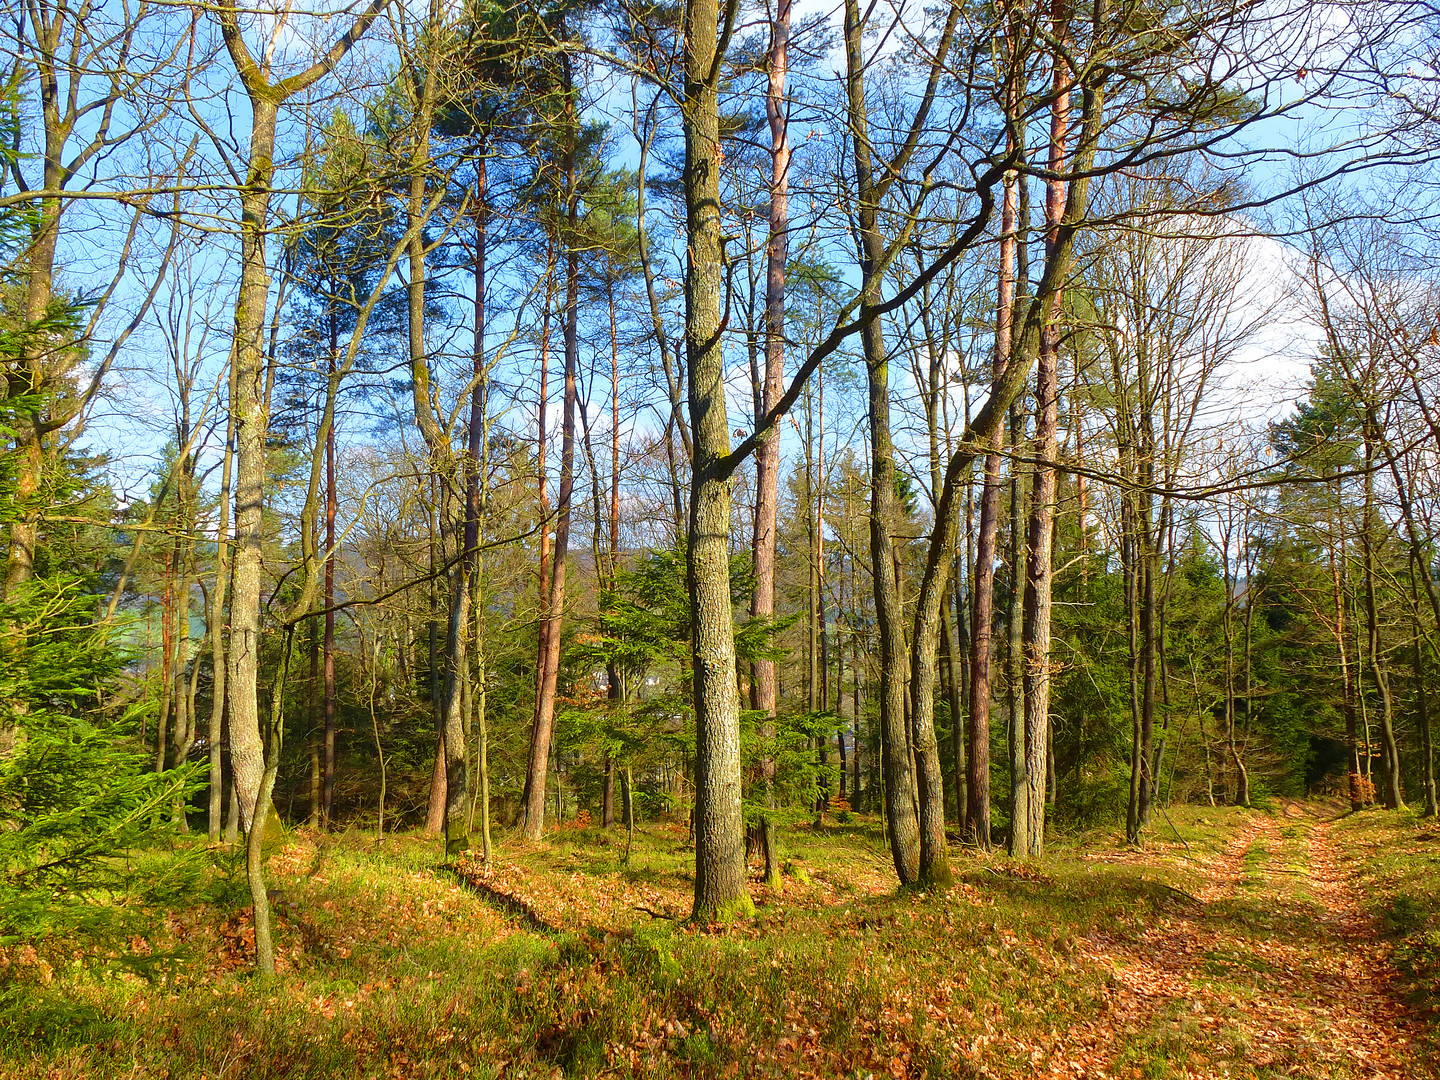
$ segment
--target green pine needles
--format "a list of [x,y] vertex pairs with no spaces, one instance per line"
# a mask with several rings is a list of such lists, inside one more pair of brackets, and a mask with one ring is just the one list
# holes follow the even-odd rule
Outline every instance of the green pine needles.
[[111,633],[94,621],[95,598],[77,580],[60,577],[33,580],[0,607],[0,946],[61,936],[100,936],[129,927],[130,899],[165,889],[164,875],[134,873],[132,858],[167,832],[173,805],[186,800],[195,775],[190,767],[154,773],[135,733],[142,705],[109,710],[101,697],[119,679],[126,656],[114,647]]

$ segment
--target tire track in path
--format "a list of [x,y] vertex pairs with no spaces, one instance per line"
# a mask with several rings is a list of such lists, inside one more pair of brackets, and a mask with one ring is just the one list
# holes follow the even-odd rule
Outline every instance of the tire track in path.
[[[1329,951],[1336,961],[1316,976],[1340,1005],[1337,1020],[1350,1037],[1350,1044],[1361,1065],[1372,1068],[1376,1077],[1434,1076],[1434,1071],[1419,1072],[1419,1062],[1409,1061],[1408,1048],[1421,1045],[1421,1024],[1404,1005],[1390,947],[1379,935],[1374,919],[1362,910],[1353,884],[1354,872],[1332,835],[1335,819],[1312,820],[1306,837],[1309,859],[1308,885],[1334,947]],[[1287,804],[1287,815],[1297,808]]]
[[1413,1059],[1421,1030],[1402,1004],[1388,949],[1354,897],[1345,855],[1331,835],[1332,825],[1302,805],[1288,804],[1283,819],[1249,813],[1219,854],[1191,861],[1205,874],[1191,902],[1153,919],[1137,933],[1093,934],[1082,951],[1086,960],[1111,973],[1107,999],[1114,1038],[1082,1076],[1128,1076],[1139,1061],[1161,1059],[1171,1075],[1190,1077],[1303,1077],[1318,1080],[1416,1080],[1437,1075]]

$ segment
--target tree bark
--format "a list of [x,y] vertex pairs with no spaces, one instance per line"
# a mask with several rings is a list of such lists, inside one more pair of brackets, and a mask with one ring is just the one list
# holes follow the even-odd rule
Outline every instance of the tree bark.
[[[573,488],[577,391],[579,252],[574,234],[579,214],[575,107],[572,99],[566,101],[568,142],[566,153],[567,217],[571,233],[566,242],[566,292],[564,322],[564,397],[559,488],[557,492],[555,538],[549,577],[549,591],[543,623],[544,653],[541,658],[541,683],[537,697],[522,808],[524,837],[537,841],[544,832],[545,794],[551,746],[554,736],[554,708],[557,695]],[[567,88],[569,65],[566,59]]]
[[[328,426],[325,442],[325,472],[326,476],[324,589],[323,690],[324,751],[323,756],[323,809],[321,826],[327,830],[332,827],[335,789],[337,720],[335,650],[335,562],[337,498],[335,454],[336,450],[335,424]],[[329,367],[332,377],[335,371],[337,344],[333,317]]]
[[[965,834],[971,842],[986,850],[990,849],[990,733],[991,677],[994,588],[1002,483],[1000,476],[1002,431],[998,426],[985,459],[972,594],[969,720],[966,787]],[[1006,174],[1002,198],[1000,264],[997,295],[995,347],[992,362],[992,392],[1003,376],[1012,351],[1018,214],[1016,177],[1013,172]],[[1007,147],[1013,148],[1015,136],[1007,131]],[[1007,91],[1007,102],[1013,99],[1013,91]]]
[[[207,626],[212,663],[212,700],[207,732],[209,762],[208,779],[207,832],[211,843],[221,840],[223,783],[222,738],[228,690],[225,640],[227,628],[227,595],[230,583],[231,547],[229,541],[231,480],[233,468],[234,415],[227,418],[226,442],[223,452],[218,511],[215,583],[208,595]],[[233,365],[231,382],[233,395]]]
[[1413,659],[1417,701],[1417,721],[1421,738],[1421,758],[1423,797],[1425,804],[1425,816],[1433,818],[1437,816],[1437,802],[1432,731],[1429,708],[1429,693],[1424,655],[1424,646],[1418,634],[1413,643]]
[[[1334,617],[1334,628],[1338,657],[1342,695],[1342,708],[1346,726],[1348,758],[1348,793],[1352,811],[1363,809],[1367,802],[1361,767],[1355,698],[1354,679],[1349,660],[1345,629],[1346,557],[1346,540],[1342,526],[1338,541],[1338,553],[1333,544],[1327,551],[1330,563]],[[1337,482],[1336,521],[1340,521],[1341,502]]]
[[430,486],[428,545],[428,593],[427,652],[429,696],[435,719],[436,744],[433,758],[426,819],[424,831],[435,836],[443,831],[447,798],[446,786],[445,717],[441,695],[440,658],[438,615],[439,603],[437,576],[441,563],[437,555],[439,533],[437,487],[432,471]]
[[[914,784],[911,753],[906,721],[906,647],[898,586],[893,571],[895,553],[890,529],[896,514],[896,470],[891,432],[887,357],[880,320],[872,320],[860,333],[866,365],[871,453],[870,531],[873,585],[880,653],[880,732],[887,835],[896,872],[903,886],[919,880],[920,827],[912,795]],[[863,302],[879,302],[884,243],[879,230],[868,131],[864,76],[863,29],[858,0],[846,0],[844,33],[847,62],[847,91],[859,199],[858,216]]]
[[[270,204],[278,104],[258,86],[248,87],[252,113],[248,171],[242,196],[241,266],[232,352],[234,371],[231,410],[236,436],[235,541],[228,668],[230,749],[240,826],[249,833],[247,872],[255,912],[257,965],[264,976],[274,974],[273,950],[262,948],[261,925],[266,926],[268,945],[268,901],[260,856],[263,820],[257,824],[256,812],[267,810],[265,747],[261,739],[258,694],[262,576],[263,509],[269,410],[265,381],[265,314],[270,281],[265,246]],[[225,36],[238,69],[248,60],[237,27]]]
[[[1009,576],[1010,594],[1007,624],[1006,676],[1007,684],[1007,747],[1011,777],[1009,797],[1010,823],[1007,851],[1014,855],[1016,834],[1028,831],[1026,823],[1028,804],[1023,795],[1026,783],[1026,761],[1024,751],[1024,643],[1023,628],[1025,567],[1028,561],[1024,527],[1024,486],[1021,460],[1029,419],[1018,403],[1009,409],[1009,443],[1011,454],[1009,468]],[[1027,235],[1031,221],[1029,187],[1024,176],[1017,176],[1017,293],[1028,293],[1029,265]],[[1017,355],[1012,339],[1012,358]]]
[[950,590],[942,601],[939,645],[945,694],[951,721],[951,747],[956,819],[963,829],[967,796],[965,745],[967,729],[961,700],[968,697],[968,685],[961,685],[965,682],[961,657],[968,647],[962,619],[959,624],[960,630],[958,646],[951,618],[951,596],[959,592],[952,577]]
[[1009,566],[1010,601],[1007,622],[1007,745],[1011,776],[1009,799],[1010,823],[1007,851],[1016,855],[1019,838],[1028,835],[1028,760],[1025,753],[1024,605],[1026,569],[1029,560],[1025,528],[1025,498],[1020,459],[1029,418],[1017,407],[1010,410],[1010,463]]
[[233,355],[235,393],[230,403],[236,432],[235,539],[233,595],[227,681],[230,689],[230,749],[242,829],[251,829],[264,767],[258,707],[258,687],[264,488],[269,405],[265,392],[264,316],[270,282],[265,249],[265,224],[268,220],[277,114],[276,104],[267,96],[252,92],[250,168],[242,197],[241,276],[235,308],[235,341]]
[[[745,875],[738,698],[729,575],[730,483],[716,468],[730,452],[721,336],[724,277],[720,206],[719,81],[725,44],[719,36],[720,10],[717,0],[687,0],[684,9],[684,63],[682,116],[685,148],[683,182],[686,214],[687,270],[685,281],[687,366],[693,461],[687,544],[687,582],[692,612],[693,679],[696,723],[695,874],[693,919],[706,923],[751,910]],[[733,25],[733,0],[728,0],[726,27]]]
[[473,307],[474,331],[472,353],[470,410],[467,427],[467,451],[465,477],[465,518],[462,559],[465,584],[472,597],[472,627],[475,657],[475,675],[472,696],[476,730],[483,861],[488,867],[491,859],[490,806],[485,644],[483,637],[483,604],[478,601],[483,584],[483,556],[480,549],[481,527],[488,487],[488,364],[486,350],[487,308],[486,302],[489,208],[488,200],[487,143],[482,135],[476,155],[476,187],[474,284]]
[[[1048,742],[1050,673],[1051,610],[1053,578],[1052,556],[1057,478],[1054,462],[1058,452],[1058,355],[1061,290],[1058,282],[1042,301],[1045,307],[1036,373],[1036,425],[1034,447],[1037,460],[1032,486],[1023,631],[1025,703],[1024,752],[1026,763],[1025,797],[1027,805],[1024,833],[1014,838],[1014,854],[1024,857],[1044,854],[1046,751]],[[1052,178],[1046,184],[1046,261],[1057,258],[1058,232],[1067,201],[1067,183],[1060,175],[1066,164],[1070,104],[1069,99],[1070,73],[1058,49],[1052,60],[1052,102],[1048,168]],[[1063,42],[1068,15],[1064,0],[1051,0],[1051,29],[1057,40]]]
[[1388,675],[1381,658],[1382,645],[1376,596],[1376,587],[1374,463],[1378,424],[1372,407],[1367,404],[1363,433],[1365,463],[1362,538],[1362,555],[1365,578],[1365,602],[1370,674],[1380,699],[1383,781],[1382,803],[1388,809],[1401,809],[1404,805],[1398,747],[1395,733],[1393,696]]
[[[455,534],[457,474],[450,434],[440,423],[431,390],[429,358],[425,344],[427,259],[426,240],[416,225],[424,220],[429,175],[431,129],[438,92],[435,65],[427,63],[420,72],[412,60],[406,59],[417,102],[407,205],[411,234],[408,245],[407,340],[415,418],[429,451],[431,467],[439,474],[437,513],[442,541],[448,536],[458,544],[463,541]],[[445,832],[447,856],[468,850],[469,778],[462,682],[468,663],[466,644],[470,594],[460,562],[448,574],[450,608],[447,624],[438,722],[442,730],[445,773]],[[440,0],[430,0],[429,25],[439,24]]]
[[552,235],[547,241],[547,251],[540,349],[536,452],[537,514],[540,521],[537,584],[537,642],[535,692],[537,704],[542,694],[548,651],[550,580],[550,511],[547,467],[550,348],[555,260],[555,239]]
[[[764,376],[761,388],[761,416],[775,408],[783,391],[785,314],[785,273],[788,254],[788,173],[790,157],[785,90],[787,74],[791,0],[778,0],[775,17],[772,21],[766,106],[771,142],[769,229],[766,251],[766,272],[764,358]],[[754,582],[751,607],[752,618],[773,618],[780,448],[779,431],[774,430],[761,441],[756,454],[756,499],[752,543]],[[752,666],[752,706],[772,719],[778,706],[775,661],[761,657]],[[762,777],[768,786],[774,779],[774,758],[766,753],[761,762]],[[773,727],[768,724],[761,737],[773,738]]]

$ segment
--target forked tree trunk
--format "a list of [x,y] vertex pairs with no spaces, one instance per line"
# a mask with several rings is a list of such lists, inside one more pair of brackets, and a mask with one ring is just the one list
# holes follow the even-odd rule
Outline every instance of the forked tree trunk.
[[[46,438],[80,420],[106,381],[104,377],[125,339],[140,325],[166,275],[165,268],[175,250],[176,232],[151,276],[152,284],[131,313],[132,320],[106,350],[90,350],[101,315],[126,272],[141,216],[155,212],[147,198],[132,203],[132,225],[118,252],[118,269],[111,288],[90,288],[97,282],[85,280],[89,325],[57,349],[50,322],[56,314],[56,263],[62,219],[75,200],[67,197],[73,186],[95,196],[94,165],[163,117],[176,100],[153,97],[154,110],[135,131],[122,130],[135,117],[126,107],[140,87],[155,87],[171,76],[177,55],[170,47],[152,48],[163,39],[179,45],[184,37],[157,30],[154,20],[169,18],[162,5],[143,2],[118,10],[93,4],[47,3],[19,7],[7,27],[7,53],[13,58],[17,81],[23,71],[26,131],[34,120],[37,138],[5,171],[17,190],[27,190],[33,181],[25,175],[32,159],[38,163],[40,197],[27,201],[22,217],[27,234],[22,248],[6,266],[17,271],[17,286],[6,297],[6,319],[15,353],[6,356],[6,388],[12,411],[6,418],[10,491],[15,512],[4,530],[6,552],[0,574],[0,601],[33,577],[43,514],[45,472],[69,438]],[[134,187],[167,186],[171,181],[152,174],[129,181]],[[60,305],[76,309],[61,289]],[[77,379],[81,364],[94,366]],[[19,325],[39,332],[14,332]],[[121,195],[113,206],[131,200]]]
[[[33,504],[42,479],[44,422],[38,409],[25,408],[8,421],[14,432],[14,505],[21,510],[8,525],[9,541],[0,599],[13,598],[16,589],[32,577],[40,514]],[[58,192],[65,183],[64,150],[73,126],[60,119],[64,104],[59,75],[65,65],[55,62],[65,28],[64,7],[55,10],[44,26],[37,17],[33,30],[45,43],[37,51],[36,73],[44,128],[43,183],[45,191]],[[28,325],[39,325],[48,315],[53,295],[54,269],[63,205],[59,198],[43,199],[33,221],[24,260],[23,318]],[[44,392],[49,376],[44,335],[21,334],[19,373],[22,392]],[[79,72],[68,72],[72,85],[79,81]],[[75,25],[76,49],[78,54],[80,26]]]
[[[935,721],[940,646],[944,643],[948,659],[950,632],[947,612],[950,575],[956,561],[960,486],[942,478],[939,432],[944,380],[940,350],[933,345],[937,335],[931,329],[928,315],[921,315],[928,347],[928,372],[923,378],[932,490],[936,505],[934,525],[927,550],[926,566],[918,591],[911,641],[910,665],[912,713],[911,730],[915,756],[920,834],[919,881],[944,887],[951,880],[945,831],[943,777]],[[951,709],[955,725],[962,723],[958,707]],[[954,703],[954,672],[952,663],[950,681]]]

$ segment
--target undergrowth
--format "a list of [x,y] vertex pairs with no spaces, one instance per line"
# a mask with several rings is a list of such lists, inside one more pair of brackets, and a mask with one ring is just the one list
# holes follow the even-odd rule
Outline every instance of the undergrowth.
[[1411,1005],[1440,1023],[1440,822],[1424,818],[1412,809],[1389,814],[1372,811],[1354,815],[1350,829],[1363,856],[1357,886],[1364,895],[1376,897],[1371,905],[1381,931],[1392,940],[1396,966],[1405,977]]
[[[753,867],[754,917],[707,928],[688,921],[692,851],[685,829],[661,824],[637,830],[628,858],[622,830],[561,829],[537,846],[502,838],[494,867],[444,863],[440,842],[429,838],[296,835],[271,858],[280,975],[268,984],[251,975],[252,936],[239,864],[227,850],[192,842],[175,853],[207,868],[190,901],[173,900],[149,929],[107,957],[7,953],[0,989],[0,1072],[18,1077],[240,1077],[938,1076],[1026,1075],[1058,1069],[1121,1067],[1138,1076],[1198,1075],[1185,1061],[1248,1076],[1244,1041],[1229,1027],[1210,1027],[1183,1002],[1127,1019],[1117,1011],[1127,991],[1095,950],[1129,948],[1195,909],[1206,862],[1220,857],[1249,812],[1178,808],[1147,854],[1129,852],[1114,834],[1091,834],[1035,865],[955,849],[956,885],[943,895],[896,891],[883,836],[874,819],[852,814],[847,824],[794,825],[780,838],[787,872],[779,890],[764,887]],[[1422,870],[1396,856],[1389,925],[1432,996],[1436,958],[1433,892],[1420,885]],[[1238,946],[1204,962],[1259,994],[1265,966]],[[1261,934],[1266,900],[1240,892],[1223,914],[1238,934]]]

